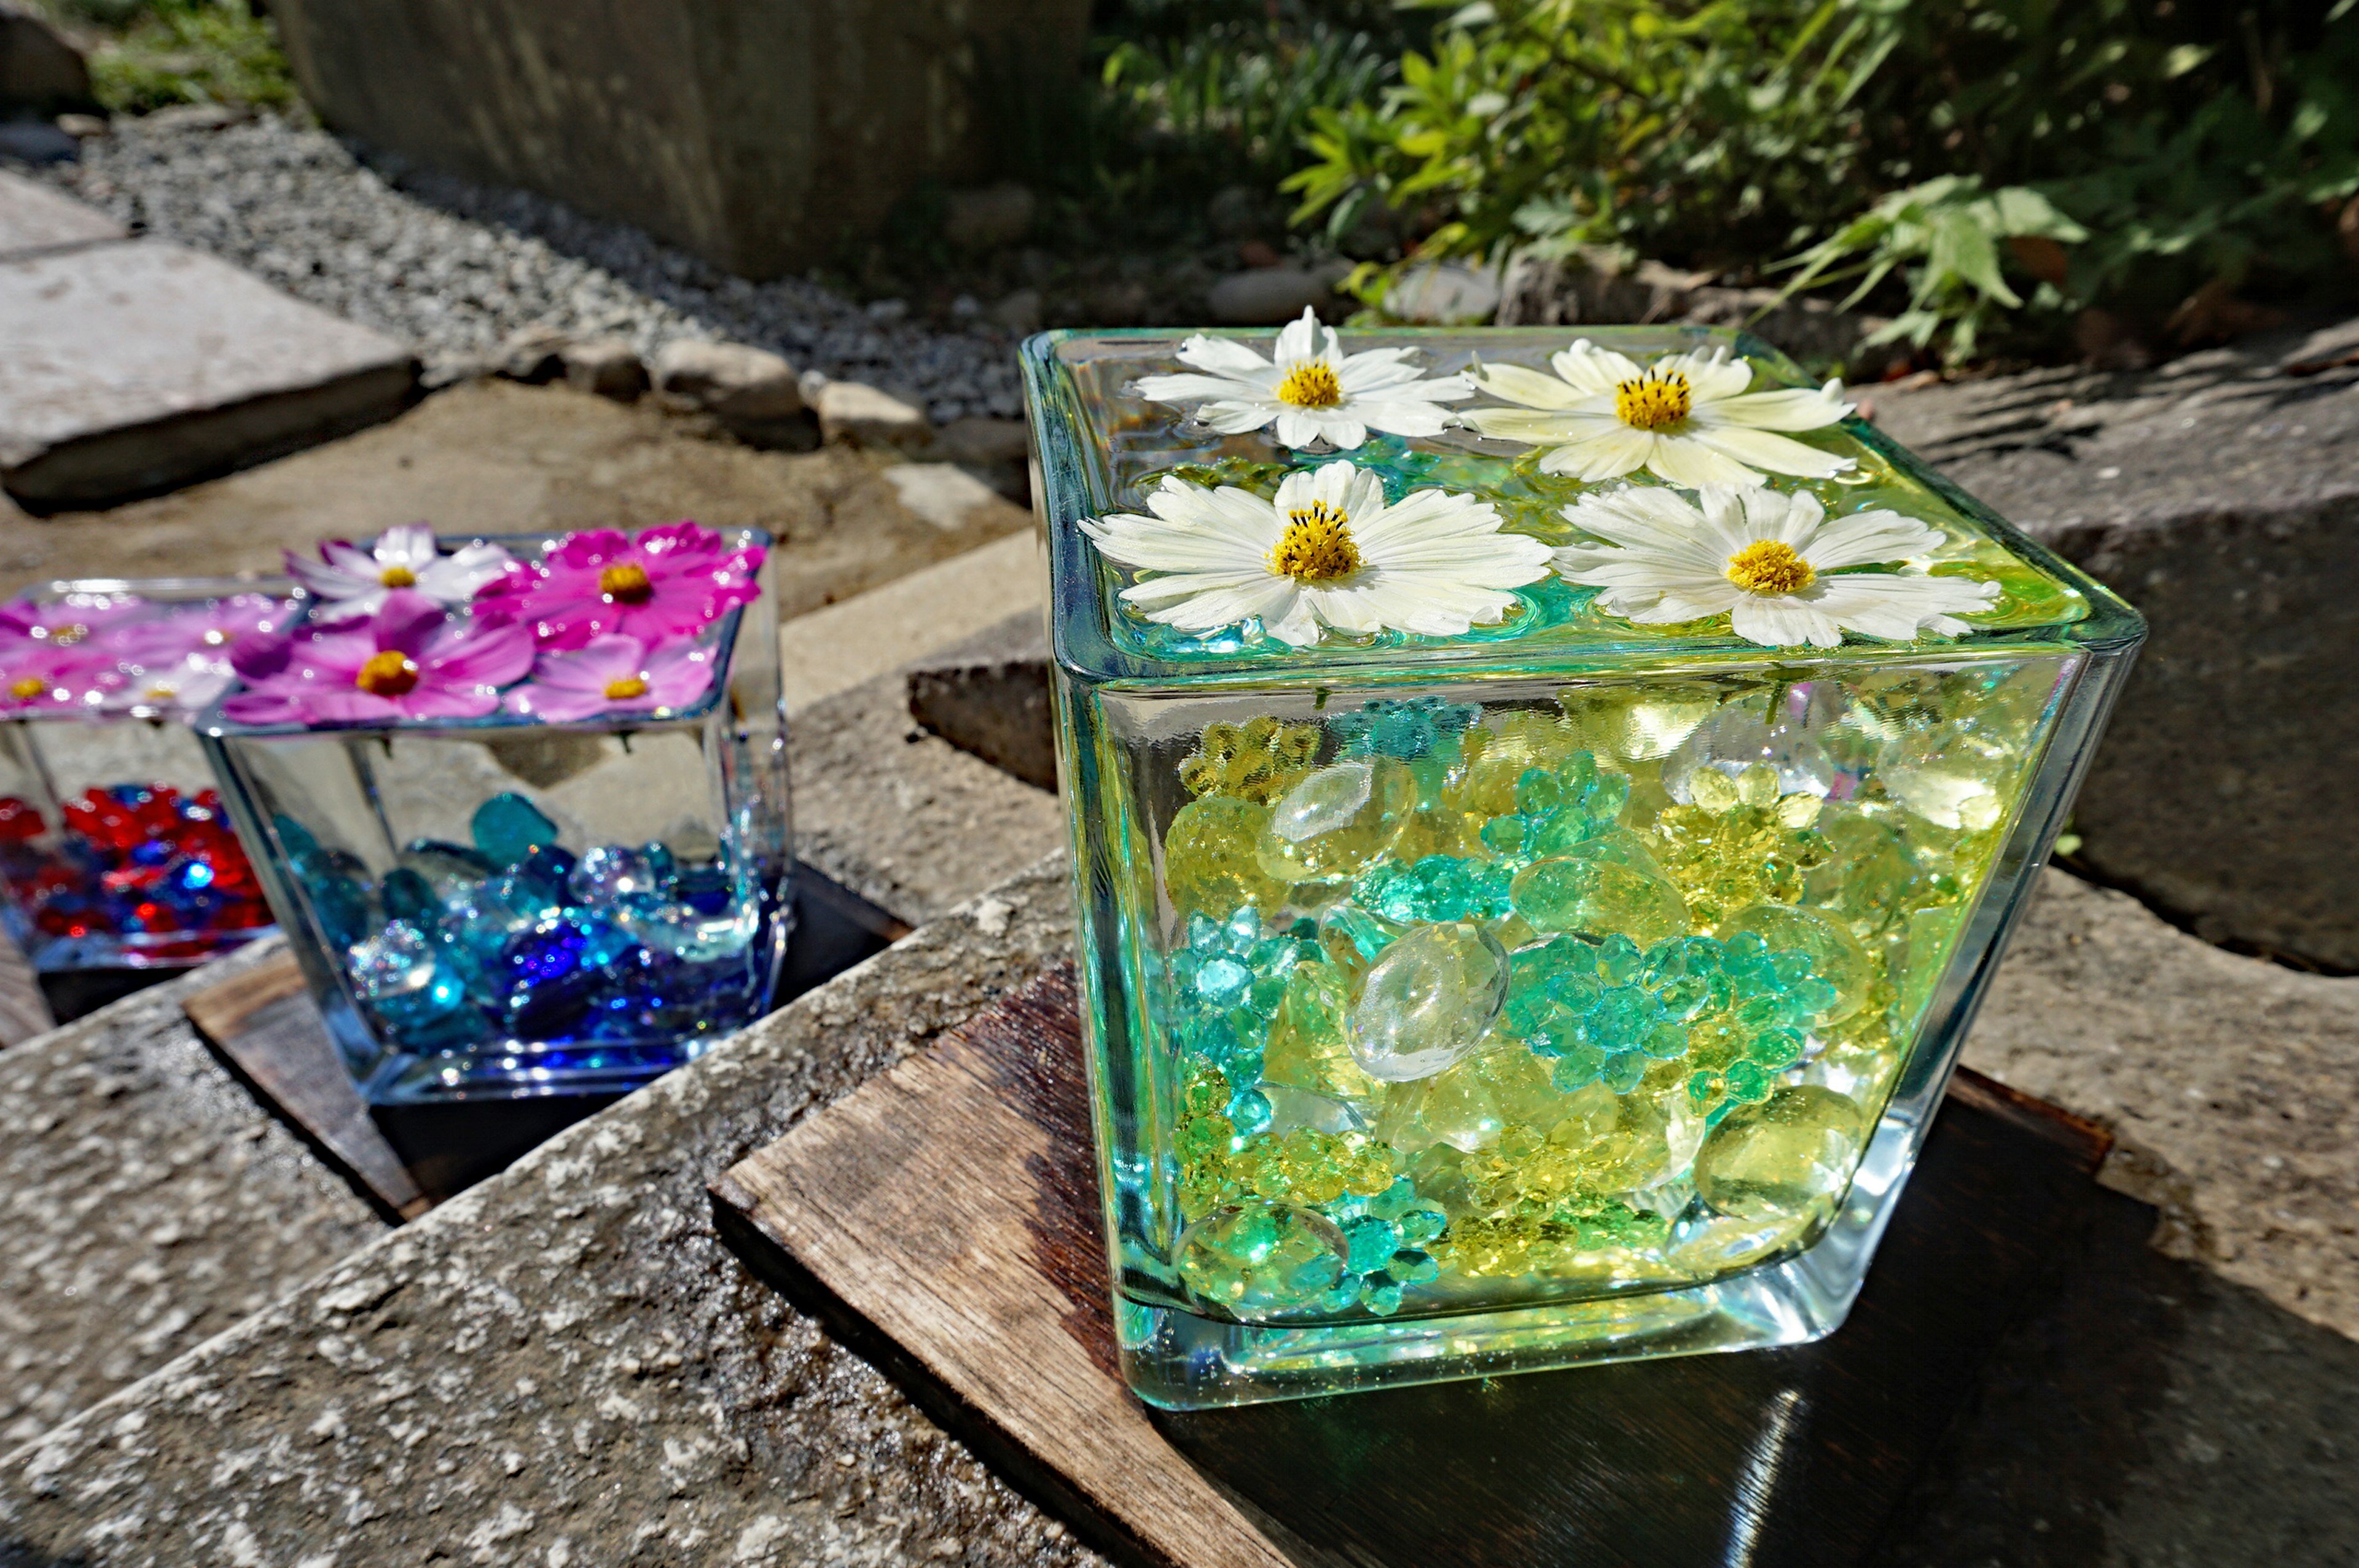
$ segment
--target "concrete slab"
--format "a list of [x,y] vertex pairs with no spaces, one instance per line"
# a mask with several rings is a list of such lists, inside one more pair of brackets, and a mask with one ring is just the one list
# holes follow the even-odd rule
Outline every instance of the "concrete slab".
[[125,239],[125,232],[118,222],[95,209],[61,195],[48,187],[0,170],[0,259],[14,259],[37,254]]
[[1046,563],[1034,534],[1027,531],[928,567],[873,590],[792,620],[780,628],[784,684],[790,711],[890,672],[934,648],[973,635],[1021,611],[1035,611],[1046,601]]
[[225,263],[177,246],[134,242],[0,262],[0,483],[28,511],[106,504],[286,452],[390,417],[409,401],[418,369],[408,350],[385,336],[294,300]]
[[2359,754],[2359,687],[2349,679],[2350,653],[2359,638],[2359,319],[2334,329],[2258,337],[2135,374],[2057,369],[1910,390],[1858,389],[1879,425],[1962,487],[2120,591],[2148,617],[2152,636],[2125,691],[2075,810],[2085,862],[2204,936],[2343,970],[2359,970],[2359,841],[2343,827]]
[[[179,1010],[181,994],[265,958],[280,946],[274,938],[188,978],[133,996],[43,1037],[0,1052],[0,1449],[28,1440],[257,1310],[385,1229],[376,1214],[255,1102],[198,1038]],[[0,1527],[0,1561],[6,1560],[7,1530]]]

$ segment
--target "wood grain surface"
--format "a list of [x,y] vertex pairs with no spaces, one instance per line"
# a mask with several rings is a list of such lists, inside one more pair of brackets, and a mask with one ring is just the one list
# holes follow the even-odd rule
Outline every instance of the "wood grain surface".
[[1824,1568],[1872,1561],[1878,1532],[1974,1382],[1974,1370],[2055,1250],[2117,1197],[2089,1180],[2108,1146],[2102,1130],[1962,1072],[1850,1322],[1828,1340],[1787,1349],[1665,1359],[1200,1412],[1148,1411],[1117,1375],[1103,1234],[1096,1203],[1073,975],[1062,966],[737,1164],[713,1183],[715,1223],[748,1264],[905,1385],[913,1398],[1116,1558],[1163,1564],[1452,1565],[1791,1563]]
[[284,951],[266,962],[186,999],[182,1010],[201,1034],[259,1097],[333,1162],[381,1207],[400,1219],[415,1218],[434,1202],[373,1119],[313,1005],[294,957]]

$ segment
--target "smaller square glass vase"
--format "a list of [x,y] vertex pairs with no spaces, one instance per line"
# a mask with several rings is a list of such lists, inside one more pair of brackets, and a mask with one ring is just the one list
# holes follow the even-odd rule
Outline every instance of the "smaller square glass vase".
[[[239,826],[332,1036],[364,1098],[376,1106],[631,1091],[766,1012],[789,933],[790,816],[772,578],[766,565],[755,597],[694,635],[712,653],[713,681],[690,705],[560,723],[503,711],[480,719],[408,719],[386,725],[238,724],[216,707],[200,727]],[[556,536],[492,536],[520,562],[538,560]],[[768,545],[760,530],[723,530],[729,549]]]
[[286,617],[292,585],[285,579],[77,579],[52,583],[18,598],[5,612],[21,622],[0,661],[6,711],[0,719],[0,919],[38,972],[53,974],[191,968],[274,930],[272,911],[223,809],[212,768],[187,721],[225,676],[225,650],[240,621]]
[[[1318,344],[1304,325],[1202,341],[1154,331],[1042,334],[1024,350],[1052,567],[1053,690],[1074,860],[1093,1108],[1123,1370],[1142,1399],[1189,1409],[1637,1357],[1785,1346],[1832,1333],[1847,1314],[1914,1162],[1973,1012],[2145,631],[2123,601],[1933,475],[1756,339],[1688,329],[1379,330]],[[1697,456],[1689,401],[1745,395],[1737,413],[1805,434],[1734,443],[1778,470],[1731,490],[1641,471],[1633,450],[1680,475],[1728,473],[1732,460]],[[1292,362],[1270,398],[1275,431],[1245,427],[1266,376],[1215,405],[1211,364],[1245,376]],[[1383,389],[1364,427],[1329,360]],[[1420,374],[1459,424],[1405,398]]]

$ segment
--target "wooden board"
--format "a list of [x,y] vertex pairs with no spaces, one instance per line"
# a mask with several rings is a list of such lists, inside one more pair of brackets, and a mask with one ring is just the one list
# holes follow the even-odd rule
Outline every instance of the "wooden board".
[[[520,1100],[372,1108],[355,1088],[289,954],[283,954],[189,997],[182,1009],[205,1040],[245,1085],[389,1218],[408,1219],[505,1166],[554,1133],[614,1101],[615,1094],[551,1096]],[[781,1004],[908,934],[908,925],[805,867],[798,867],[794,881],[796,929],[775,998]]]
[[2102,1130],[1971,1074],[1960,1074],[1850,1323],[1828,1341],[1783,1350],[1675,1358],[1184,1414],[1148,1411],[1129,1395],[1116,1372],[1103,1240],[1094,1189],[1072,973],[1060,967],[734,1166],[713,1184],[715,1223],[748,1264],[903,1383],[915,1399],[1103,1550],[1127,1561],[1210,1568],[1294,1563],[1344,1565],[1805,1563],[1821,1568],[1867,1561],[1885,1519],[1973,1384],[1973,1372],[2048,1255],[2113,1197],[2090,1180],[2108,1144]]

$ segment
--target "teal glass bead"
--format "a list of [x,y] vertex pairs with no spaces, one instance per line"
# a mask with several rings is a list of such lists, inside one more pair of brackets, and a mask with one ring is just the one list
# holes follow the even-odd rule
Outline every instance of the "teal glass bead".
[[534,850],[556,846],[560,835],[555,824],[527,798],[512,791],[492,796],[475,810],[471,820],[471,833],[475,848],[501,868],[512,868],[526,862]]

